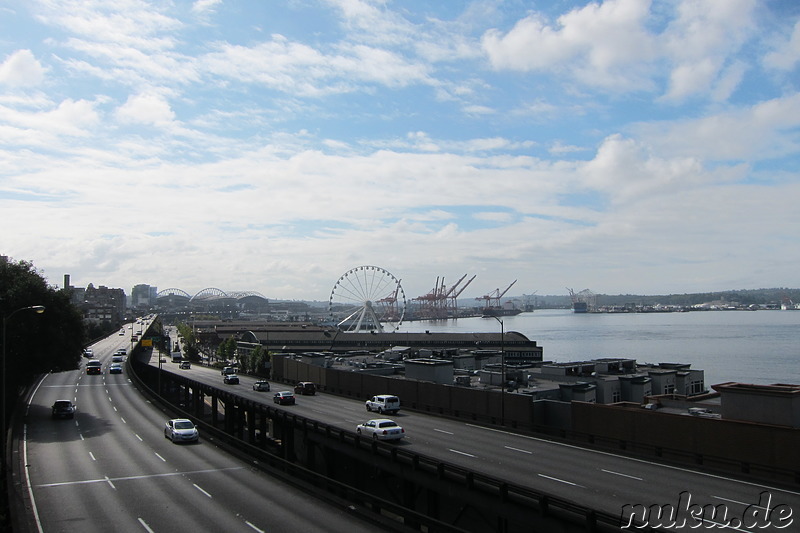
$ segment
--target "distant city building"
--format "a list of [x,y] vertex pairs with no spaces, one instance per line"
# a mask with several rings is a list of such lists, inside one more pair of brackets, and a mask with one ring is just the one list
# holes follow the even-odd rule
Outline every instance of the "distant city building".
[[158,293],[157,288],[146,284],[137,284],[132,288],[131,295],[131,307],[134,309],[144,309],[146,310],[152,308],[156,303]]
[[82,312],[84,320],[88,322],[99,323],[107,322],[118,325],[124,321],[127,298],[123,289],[100,286],[96,288],[91,284],[84,288],[75,287],[70,284],[70,277],[67,273],[64,277],[64,289],[70,293],[71,300]]
[[107,321],[115,324],[122,322],[125,315],[126,301],[126,296],[123,289],[115,288],[109,288],[102,285],[96,288],[90,283],[86,289],[82,307],[84,314],[84,319],[88,321],[101,322]]

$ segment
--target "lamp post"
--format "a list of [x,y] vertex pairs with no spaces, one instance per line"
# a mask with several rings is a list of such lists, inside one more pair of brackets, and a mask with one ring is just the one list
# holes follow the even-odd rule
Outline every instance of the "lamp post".
[[506,381],[505,376],[505,361],[504,338],[504,324],[502,320],[498,317],[494,315],[489,315],[500,323],[501,329],[501,425],[504,425],[504,403],[505,385]]
[[33,305],[16,309],[9,314],[3,316],[2,325],[2,397],[2,450],[2,467],[3,475],[5,475],[6,461],[7,423],[6,425],[6,356],[7,352],[6,347],[7,343],[6,332],[6,328],[8,320],[13,317],[16,313],[28,310],[40,314],[45,311],[45,307],[41,305]]

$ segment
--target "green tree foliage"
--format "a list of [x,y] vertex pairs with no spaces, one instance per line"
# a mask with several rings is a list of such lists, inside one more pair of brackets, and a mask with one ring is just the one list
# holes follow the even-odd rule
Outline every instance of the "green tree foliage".
[[229,360],[235,359],[236,355],[237,344],[234,338],[230,337],[230,338],[223,340],[218,347],[217,351],[217,355],[218,359]]
[[[7,405],[11,410],[19,393],[32,383],[37,375],[53,371],[69,370],[78,368],[86,342],[86,333],[80,311],[71,303],[69,293],[51,288],[30,262],[22,261],[0,260],[0,312],[5,322],[6,385]],[[19,309],[40,304],[45,307],[45,312],[41,314],[26,310],[15,312]]]
[[176,326],[180,335],[183,339],[181,343],[183,352],[183,357],[191,361],[200,361],[199,349],[197,345],[197,340],[191,326],[185,323],[180,323]]

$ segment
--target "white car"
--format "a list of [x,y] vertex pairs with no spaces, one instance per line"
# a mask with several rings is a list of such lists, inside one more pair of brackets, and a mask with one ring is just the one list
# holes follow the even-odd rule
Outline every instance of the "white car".
[[402,427],[392,420],[388,419],[372,419],[357,426],[356,431],[359,435],[371,435],[374,440],[398,440],[404,437],[405,433]]
[[400,410],[400,400],[397,396],[384,394],[374,396],[365,402],[366,410],[370,412],[376,411],[380,414],[386,413],[395,414]]
[[199,440],[199,433],[193,422],[187,419],[172,419],[167,421],[164,430],[164,434],[165,438],[169,438],[173,443],[178,442],[195,442]]

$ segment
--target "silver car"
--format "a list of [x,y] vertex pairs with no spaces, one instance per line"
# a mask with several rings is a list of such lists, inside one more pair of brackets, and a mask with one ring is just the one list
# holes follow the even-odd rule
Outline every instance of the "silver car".
[[371,435],[374,440],[398,440],[404,437],[405,433],[402,427],[392,420],[388,419],[372,419],[357,426],[356,431],[359,435],[363,434],[367,436]]
[[164,430],[164,434],[165,438],[169,438],[173,443],[178,442],[197,442],[199,439],[199,433],[193,422],[187,419],[172,419],[167,421]]

